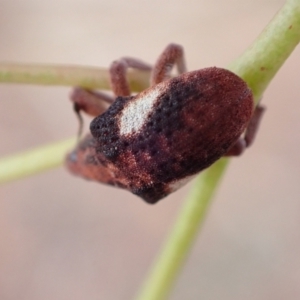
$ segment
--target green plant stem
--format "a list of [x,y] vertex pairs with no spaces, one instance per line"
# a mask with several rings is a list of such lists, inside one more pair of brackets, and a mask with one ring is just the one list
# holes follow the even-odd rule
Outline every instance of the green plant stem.
[[143,287],[138,299],[149,300],[157,299],[155,300],[165,299],[169,293],[176,278],[185,260],[203,222],[207,210],[215,191],[229,160],[227,159],[222,159],[208,170],[196,178],[194,185],[189,195],[188,199],[185,203],[180,211],[180,215],[172,230],[164,247],[151,272],[148,280]]
[[[28,84],[49,85],[72,86],[78,86],[89,89],[110,89],[110,83],[108,70],[101,68],[77,66],[65,66],[36,64],[28,64],[6,63],[2,62],[0,65],[0,83],[17,83]],[[135,91],[140,91],[148,87],[150,75],[149,71],[132,70],[128,70],[128,80],[132,90]]]
[[59,166],[63,163],[66,153],[75,147],[76,141],[75,137],[70,139],[48,145],[44,146],[15,155],[14,156],[4,157],[0,159],[0,183],[3,183],[18,179]]
[[251,46],[237,59],[232,62],[229,66],[230,69],[244,79],[252,90],[253,93],[256,100],[259,100],[262,96],[268,85],[277,72],[298,44],[300,39],[300,0],[287,0],[285,4]]

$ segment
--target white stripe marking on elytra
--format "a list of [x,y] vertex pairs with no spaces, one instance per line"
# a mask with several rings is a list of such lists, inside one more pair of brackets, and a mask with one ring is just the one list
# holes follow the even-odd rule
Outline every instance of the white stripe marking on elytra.
[[142,93],[133,101],[129,102],[127,106],[123,110],[120,117],[119,129],[120,135],[129,135],[136,132],[137,133],[148,119],[148,117],[152,110],[154,105],[157,100],[159,95],[161,94],[163,89],[161,85],[159,85],[153,89],[149,89],[146,93]]

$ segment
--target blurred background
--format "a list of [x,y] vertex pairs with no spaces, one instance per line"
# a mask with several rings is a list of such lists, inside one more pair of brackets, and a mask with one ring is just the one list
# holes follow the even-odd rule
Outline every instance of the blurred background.
[[[73,177],[62,167],[35,176],[1,186],[0,191],[0,300],[98,299],[113,300],[133,299],[172,226],[191,184],[152,207],[130,193]],[[255,145],[240,158],[232,159],[227,173],[212,204],[203,228],[171,296],[171,300],[190,299],[265,299],[300,299],[300,183],[299,133],[300,125],[299,77],[300,73],[300,47],[289,59],[269,87],[262,101],[268,109],[261,126]],[[107,67],[112,60],[128,54],[152,63],[168,43],[175,42],[184,45],[189,70],[210,66],[225,67],[246,49],[283,4],[283,0],[264,1],[254,0],[172,1],[58,0],[0,0],[0,61],[35,63],[73,64]],[[0,155],[4,156],[76,135],[78,123],[68,99],[70,88],[0,84],[0,138],[1,142]]]

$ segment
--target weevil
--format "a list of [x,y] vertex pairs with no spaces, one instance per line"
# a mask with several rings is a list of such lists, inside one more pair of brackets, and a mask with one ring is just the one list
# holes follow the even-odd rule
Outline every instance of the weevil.
[[[66,162],[68,169],[73,173],[88,179],[126,189],[139,196],[149,203],[155,203],[173,192],[193,178],[196,174],[208,167],[223,156],[239,155],[253,142],[264,108],[260,106],[254,107],[253,95],[250,89],[242,79],[230,71],[221,68],[213,67],[187,72],[184,59],[183,48],[176,44],[169,44],[162,53],[153,67],[136,59],[125,57],[112,63],[110,69],[111,87],[116,97],[115,99],[101,92],[95,92],[77,88],[73,92],[71,99],[77,112],[83,111],[94,117],[90,125],[90,132],[67,157]],[[131,95],[126,75],[128,67],[151,71],[150,87],[136,95]],[[179,76],[171,78],[170,72],[176,64]],[[107,104],[111,105],[106,109]]]

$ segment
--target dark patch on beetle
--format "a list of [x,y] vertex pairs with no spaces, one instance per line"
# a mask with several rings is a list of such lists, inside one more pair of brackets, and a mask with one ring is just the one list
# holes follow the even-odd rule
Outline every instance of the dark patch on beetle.
[[[252,93],[243,80],[231,72],[220,68],[208,68],[184,74],[161,83],[163,90],[148,117],[138,132],[127,135],[120,135],[119,131],[120,117],[123,109],[139,96],[125,97],[118,97],[108,110],[93,120],[90,127],[93,138],[80,144],[77,151],[85,152],[86,162],[95,164],[95,169],[101,167],[96,171],[101,174],[94,175],[93,179],[126,188],[130,190],[150,203],[154,203],[170,193],[170,184],[195,174],[206,168],[225,154],[232,145],[240,136],[245,129],[251,117],[253,110],[253,104]],[[90,157],[95,155],[94,162]],[[88,173],[82,176],[89,177]],[[94,150],[89,149],[93,146]]]
[[164,184],[160,183],[159,183],[154,186],[148,186],[146,185],[139,188],[134,188],[132,189],[132,193],[136,195],[141,197],[142,196],[144,200],[151,204],[153,204],[157,202],[158,200],[156,199],[160,199],[167,196],[168,194],[168,190],[166,189]]
[[123,109],[126,103],[135,97],[129,96],[131,97],[117,97],[114,103],[110,106],[108,110],[98,117],[93,120],[90,125],[90,131],[97,141],[97,152],[101,152],[104,156],[112,161],[114,161],[124,147],[128,142],[120,139],[118,132],[118,125],[116,121],[116,117]]

